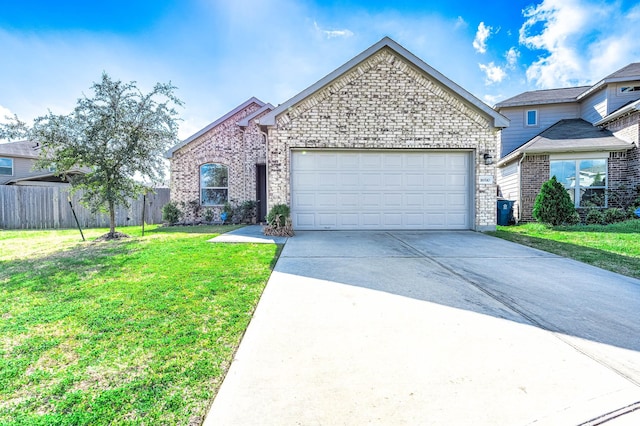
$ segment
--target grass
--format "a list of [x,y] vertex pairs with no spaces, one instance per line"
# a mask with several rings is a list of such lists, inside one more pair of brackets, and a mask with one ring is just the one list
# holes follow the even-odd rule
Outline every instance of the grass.
[[[120,228],[133,238],[106,242],[81,242],[78,231],[0,231],[0,425],[200,424],[232,358],[265,285],[278,254],[278,246],[263,244],[211,244],[206,241],[232,227],[152,227],[140,238],[140,228]],[[87,238],[92,240],[108,231],[103,228],[84,231]]]
[[511,241],[570,258],[631,277],[640,278],[640,219],[606,225],[601,225],[550,227],[536,223],[505,227],[498,226],[497,231],[489,234]]

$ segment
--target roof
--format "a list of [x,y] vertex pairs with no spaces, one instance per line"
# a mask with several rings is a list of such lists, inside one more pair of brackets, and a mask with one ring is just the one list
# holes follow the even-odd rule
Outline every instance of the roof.
[[600,120],[594,123],[594,126],[600,126],[615,120],[628,114],[630,114],[640,110],[640,98],[639,100],[633,101],[626,104],[611,113]]
[[[50,172],[46,172],[41,174],[35,175],[26,176],[12,179],[4,183],[8,185],[24,182],[61,182],[68,183],[68,179],[64,178],[61,176],[56,176],[55,173]],[[66,173],[66,176],[77,175],[81,175],[85,174],[85,171],[75,168]]]
[[483,102],[414,55],[389,37],[385,37],[378,42],[326,76],[314,84],[277,107],[269,113],[260,119],[260,125],[274,126],[276,122],[276,117],[285,112],[290,108],[345,74],[358,65],[385,47],[392,50],[416,67],[430,76],[435,80],[455,93],[469,103],[493,119],[495,127],[508,127],[509,120],[494,110]]
[[532,91],[525,92],[500,102],[495,105],[496,109],[507,107],[524,106],[529,105],[552,104],[574,102],[576,101],[578,96],[590,88],[592,86],[579,86],[575,87]]
[[247,107],[253,103],[257,104],[261,108],[265,106],[265,103],[254,97],[252,97],[223,116],[219,118],[202,129],[176,145],[165,152],[165,157],[170,159],[173,155],[173,153],[217,126],[227,120],[231,117]]
[[498,162],[498,166],[507,164],[524,153],[550,153],[619,151],[631,148],[632,144],[617,138],[609,131],[605,129],[601,129],[582,119],[566,119],[561,120],[503,158]]
[[275,108],[272,104],[268,103],[267,103],[259,109],[247,116],[240,120],[237,124],[242,127],[246,127],[248,126],[250,121],[256,117],[260,115],[266,111],[270,111],[274,109]]
[[37,143],[32,141],[18,141],[16,142],[0,143],[0,156],[17,157],[34,159],[38,158],[39,153],[37,149]]
[[612,73],[592,86],[578,97],[578,100],[582,99],[595,92],[610,83],[623,82],[625,81],[640,80],[640,63],[632,63]]

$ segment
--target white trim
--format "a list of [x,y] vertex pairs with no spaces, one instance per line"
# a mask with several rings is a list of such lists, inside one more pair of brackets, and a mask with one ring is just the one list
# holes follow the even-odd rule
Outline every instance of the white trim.
[[[6,157],[0,157],[0,159],[5,160],[9,160],[11,164],[10,166],[11,168],[11,174],[0,174],[0,176],[6,176],[10,177],[15,176],[15,163],[14,158]],[[3,166],[1,167],[5,168],[8,166]]]
[[594,159],[607,159],[608,161],[609,155],[609,151],[604,152],[592,152],[572,153],[550,154],[549,161],[558,160],[571,160]]
[[[538,109],[528,109],[526,110],[525,111],[525,115],[524,119],[525,127],[538,127],[539,125],[539,114]],[[529,124],[529,113],[531,112],[535,113],[535,121],[533,124]]]

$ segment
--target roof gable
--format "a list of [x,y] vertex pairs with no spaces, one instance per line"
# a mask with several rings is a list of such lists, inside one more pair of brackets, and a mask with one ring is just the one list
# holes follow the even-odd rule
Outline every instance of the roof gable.
[[11,157],[27,158],[32,159],[37,159],[39,155],[38,148],[37,150],[38,145],[36,142],[30,141],[15,141],[17,142],[0,143],[0,156]]
[[188,144],[238,113],[252,104],[255,104],[262,108],[266,104],[255,97],[252,97],[226,114],[219,118],[202,129],[168,150],[165,154],[165,158],[171,158],[176,151]]
[[286,112],[291,108],[338,79],[371,57],[384,48],[389,48],[417,68],[431,77],[435,81],[444,86],[481,112],[493,119],[494,127],[507,127],[509,123],[508,119],[495,111],[483,102],[414,55],[387,36],[355,57],[314,84],[280,105],[260,119],[260,125],[274,126],[278,116]]

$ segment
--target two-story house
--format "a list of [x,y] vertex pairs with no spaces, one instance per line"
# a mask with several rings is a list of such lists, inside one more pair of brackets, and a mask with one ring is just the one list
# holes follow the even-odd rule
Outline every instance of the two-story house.
[[618,207],[614,201],[620,197],[611,197],[612,192],[626,190],[640,185],[640,157],[639,150],[640,128],[640,63],[632,63],[608,76],[591,86],[584,86],[525,92],[497,104],[494,108],[510,120],[510,125],[501,130],[500,159],[498,163],[497,179],[500,193],[504,198],[515,200],[514,212],[518,220],[531,222],[534,201],[543,183],[554,175],[565,186],[577,208],[592,207]]
[[[54,174],[53,170],[44,170],[34,168],[38,158],[39,151],[36,143],[29,141],[16,141],[18,142],[0,143],[0,185],[14,185],[45,186],[68,185],[67,181],[62,179]],[[81,169],[76,169],[69,172],[69,174],[84,173]]]

